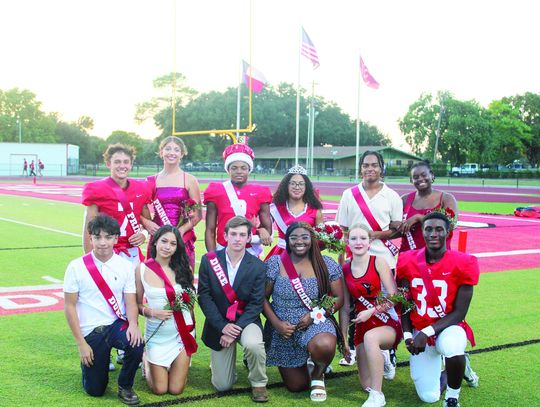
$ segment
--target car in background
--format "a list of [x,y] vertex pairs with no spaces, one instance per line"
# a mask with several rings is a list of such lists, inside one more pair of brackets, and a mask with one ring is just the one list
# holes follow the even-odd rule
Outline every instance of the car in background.
[[468,176],[474,176],[478,172],[480,168],[479,164],[475,163],[465,163],[464,165],[458,166],[452,167],[452,168],[449,175],[453,177]]

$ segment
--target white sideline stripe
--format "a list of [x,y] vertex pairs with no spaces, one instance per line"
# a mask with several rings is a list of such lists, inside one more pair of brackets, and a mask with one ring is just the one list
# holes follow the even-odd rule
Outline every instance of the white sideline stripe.
[[56,283],[61,284],[63,283],[63,280],[60,280],[50,276],[42,276],[43,279],[52,283]]
[[0,287],[0,293],[10,292],[31,291],[47,290],[52,289],[61,289],[63,288],[63,284],[46,284],[48,285],[29,286],[7,287]]
[[525,250],[518,250],[499,252],[488,252],[478,253],[472,254],[475,256],[479,258],[493,257],[506,256],[510,256],[528,254],[536,254],[540,253],[540,249],[527,249]]
[[0,217],[0,221],[4,221],[22,225],[31,227],[55,232],[72,236],[81,238],[83,236],[82,235],[64,231],[46,227],[38,225],[31,224],[14,220]]
[[489,219],[504,220],[523,222],[536,223],[540,223],[540,220],[536,219],[525,218],[521,218],[516,216],[513,217],[508,215],[502,215],[505,217],[497,216],[484,215],[469,213],[461,213],[460,212],[459,217],[473,217]]

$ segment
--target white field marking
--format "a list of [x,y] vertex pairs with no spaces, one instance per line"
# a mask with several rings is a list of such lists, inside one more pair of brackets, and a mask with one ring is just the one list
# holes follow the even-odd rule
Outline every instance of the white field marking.
[[457,224],[457,226],[473,228],[486,228],[490,225],[488,223],[478,222],[458,221]]
[[515,193],[494,192],[482,191],[467,191],[456,189],[446,189],[446,191],[455,193],[472,194],[491,195],[495,195],[516,196],[522,196],[526,197],[533,196],[538,196],[537,194]]
[[42,226],[38,225],[31,224],[14,220],[0,217],[0,221],[4,221],[22,225],[31,227],[45,230],[55,232],[72,236],[81,238],[83,236],[80,234],[73,233],[55,229]]
[[536,223],[540,223],[540,219],[522,218],[515,216],[513,217],[505,215],[502,215],[506,217],[475,214],[467,213],[461,213],[460,212],[459,217],[465,216],[463,217],[475,217],[487,219],[506,220],[516,221],[521,222]]
[[43,279],[52,283],[56,283],[61,284],[63,283],[63,280],[60,280],[50,276],[42,276]]
[[540,253],[540,249],[528,249],[524,250],[517,250],[501,252],[492,252],[474,253],[473,255],[479,258],[495,257],[504,256],[512,256],[517,255],[536,254]]
[[15,292],[36,291],[63,288],[63,284],[47,284],[49,285],[28,286],[6,287],[0,287],[0,293],[11,292]]

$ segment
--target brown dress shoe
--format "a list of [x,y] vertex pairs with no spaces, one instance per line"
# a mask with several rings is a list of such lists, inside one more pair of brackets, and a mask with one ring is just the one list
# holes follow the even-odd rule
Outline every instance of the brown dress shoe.
[[269,400],[269,399],[266,386],[261,386],[263,387],[252,387],[252,401],[261,403],[266,402]]

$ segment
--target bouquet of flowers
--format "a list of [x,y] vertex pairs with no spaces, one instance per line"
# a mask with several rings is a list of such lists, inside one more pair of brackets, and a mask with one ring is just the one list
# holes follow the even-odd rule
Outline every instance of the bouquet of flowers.
[[188,199],[183,201],[180,207],[180,215],[178,227],[179,227],[188,222],[193,218],[193,212],[202,208],[202,204],[197,202],[192,199]]
[[385,311],[393,307],[398,304],[402,305],[401,306],[401,315],[405,314],[414,309],[415,305],[414,301],[411,300],[409,291],[403,287],[398,287],[397,293],[393,295],[384,295],[382,291],[378,293],[376,301],[377,303],[377,307],[381,307],[381,311]]
[[325,294],[323,296],[312,301],[311,304],[312,310],[310,314],[315,324],[317,324],[325,321],[326,317],[325,315],[327,310],[330,310],[331,315],[333,312],[333,307],[337,301],[337,297],[335,297]]
[[437,212],[441,213],[447,217],[450,222],[450,230],[454,230],[457,225],[458,219],[458,217],[452,209],[448,208],[438,208],[431,211],[432,212]]
[[163,309],[169,310],[176,311],[192,311],[197,301],[197,295],[194,290],[190,289],[191,288],[187,288],[182,291],[177,293],[176,294],[174,303],[172,307],[168,301]]
[[321,223],[314,228],[315,236],[319,242],[319,247],[323,250],[325,249],[338,254],[345,252],[345,243],[343,240],[344,235],[342,230],[340,226],[336,224],[327,224]]

